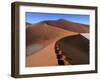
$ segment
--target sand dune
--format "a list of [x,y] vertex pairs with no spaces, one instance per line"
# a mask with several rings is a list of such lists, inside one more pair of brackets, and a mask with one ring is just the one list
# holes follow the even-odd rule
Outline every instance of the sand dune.
[[26,44],[29,45],[35,43],[46,43],[47,41],[47,43],[51,40],[57,37],[62,35],[63,34],[67,34],[67,31],[69,30],[65,30],[57,27],[54,27],[50,25],[43,23],[38,23],[40,24],[31,25],[31,26],[26,28]]
[[[58,65],[57,58],[55,51],[55,45],[59,40],[64,38],[65,37],[76,35],[78,35],[80,33],[88,33],[89,31],[89,26],[87,25],[76,23],[68,21],[67,21],[60,19],[61,20],[52,21],[54,20],[50,21],[51,20],[47,21],[43,21],[36,24],[28,25],[27,24],[26,31],[26,65],[27,67],[40,66],[53,66]],[[70,57],[76,56],[75,57],[74,59],[79,56],[78,55],[78,54],[80,55],[79,53],[82,53],[80,52],[77,54],[76,54],[77,56],[74,55]],[[73,47],[68,46],[70,47],[70,51],[72,47],[73,52],[74,51]],[[85,58],[84,54],[83,54],[84,57],[79,57],[81,58]],[[75,61],[75,64],[79,64],[81,63],[76,63]],[[64,44],[68,45],[65,43],[64,43]],[[71,64],[73,63],[71,62],[70,62]],[[78,60],[80,59],[75,59]],[[63,48],[62,49],[63,51]],[[77,49],[76,50],[77,52]],[[66,55],[67,57],[67,54]],[[88,56],[87,57],[88,59]]]
[[54,26],[68,30],[81,33],[85,33],[89,32],[89,25],[82,24],[69,21],[62,19],[58,19],[60,20],[49,20],[41,22],[42,23],[44,23]]
[[[28,47],[37,43],[41,45],[44,45],[44,48],[40,49],[39,48],[37,52],[32,51],[34,52],[30,54],[32,55],[26,56],[26,65],[27,67],[38,66],[49,66],[58,65],[55,51],[54,49],[56,41],[57,41],[61,38],[63,38],[63,37],[77,34],[77,33],[70,31],[62,29],[55,27],[45,24],[41,23],[43,24],[38,24],[32,25],[29,27],[27,27],[27,34],[26,32],[27,36],[29,42],[31,39],[33,40],[29,43],[31,44],[28,43],[27,47]],[[30,48],[27,52],[28,55],[30,51],[29,52]]]
[[65,32],[68,34],[65,34],[62,32],[63,35],[59,35],[61,36],[54,38],[56,39],[52,39],[53,42],[52,42],[44,48],[35,53],[31,54],[30,56],[26,56],[26,66],[28,67],[41,66],[57,66],[58,65],[57,58],[55,51],[55,48],[54,50],[56,42],[61,38],[67,36],[75,35],[78,33],[67,31]]
[[[68,35],[69,31],[71,33],[76,33],[71,31],[70,31],[55,27],[48,25],[44,23],[40,23],[38,24],[32,25],[29,27],[27,27],[26,32],[26,44],[27,50],[26,48],[27,55],[31,54],[33,50],[32,49],[33,46],[35,46],[35,44],[40,44],[38,45],[42,46],[42,48],[46,47],[48,44],[54,41],[54,39],[58,38],[59,39]],[[36,48],[38,49],[33,51],[35,52],[41,49],[41,47],[40,48]]]

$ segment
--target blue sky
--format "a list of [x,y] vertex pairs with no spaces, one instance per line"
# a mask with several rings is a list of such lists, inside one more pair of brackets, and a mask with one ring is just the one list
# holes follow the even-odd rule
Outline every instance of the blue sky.
[[26,18],[26,22],[34,24],[35,23],[37,23],[41,21],[48,20],[52,20],[63,19],[68,20],[74,22],[85,24],[89,24],[89,15],[83,15],[69,14],[60,14],[46,13],[38,13],[30,12],[26,12],[26,16],[25,14]]

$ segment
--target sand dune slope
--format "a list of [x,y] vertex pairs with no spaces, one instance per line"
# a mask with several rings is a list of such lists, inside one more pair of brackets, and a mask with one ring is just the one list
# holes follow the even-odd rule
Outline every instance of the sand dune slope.
[[62,39],[57,41],[56,45],[58,45],[60,49],[61,49],[63,53],[62,54],[71,59],[67,60],[70,61],[68,62],[75,65],[78,64],[89,64],[89,40],[83,36],[79,34],[77,35],[71,36],[62,38]]
[[29,27],[27,27],[26,32],[26,44],[29,45],[35,43],[44,43],[42,44],[47,43],[49,43],[49,41],[55,38],[63,35],[63,34],[67,34],[68,30],[65,30],[61,28],[55,27],[52,26],[44,23],[39,23],[37,24],[32,25]]
[[[26,57],[26,65],[27,67],[38,66],[48,66],[52,65],[50,66],[57,65],[58,65],[56,56],[55,49],[54,49],[56,41],[57,41],[61,38],[65,37],[66,36],[74,35],[79,34],[71,31],[70,31],[62,29],[55,27],[50,26],[46,24],[42,24],[42,26],[38,26],[38,28],[35,24],[35,26],[31,25],[33,26],[29,28],[32,28],[28,31],[31,32],[31,29],[33,33],[30,34],[29,32],[28,36],[29,34],[31,35],[30,38],[31,36],[30,40],[33,36],[33,42],[30,42],[32,43],[27,46],[31,46],[29,45],[34,44],[34,42],[40,44],[45,45],[45,47],[39,50],[35,53],[33,52],[31,55],[27,56]],[[34,40],[35,36],[37,39],[38,40]],[[39,40],[37,36],[41,36],[39,38]]]

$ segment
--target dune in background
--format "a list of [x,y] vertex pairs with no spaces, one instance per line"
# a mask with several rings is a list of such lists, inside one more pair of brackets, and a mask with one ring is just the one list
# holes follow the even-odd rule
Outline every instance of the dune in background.
[[[88,33],[89,31],[89,26],[87,25],[76,23],[59,19],[60,20],[53,21],[53,20],[44,21],[34,24],[28,24],[27,22],[26,33],[26,67],[42,66],[53,66],[58,65],[57,57],[55,51],[55,45],[57,41],[65,37],[76,35],[78,35],[80,33]],[[69,65],[69,62],[66,62],[66,64],[68,63]]]
[[63,19],[59,19],[57,20],[50,20],[44,21],[41,23],[45,22],[44,23],[54,26],[67,30],[69,30],[75,32],[84,33],[88,33],[89,31],[89,25],[77,23],[69,21]]

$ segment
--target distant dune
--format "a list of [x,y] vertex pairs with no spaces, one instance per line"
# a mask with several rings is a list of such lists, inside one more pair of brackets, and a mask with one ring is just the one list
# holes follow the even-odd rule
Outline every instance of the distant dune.
[[81,33],[85,33],[89,32],[89,25],[82,24],[69,21],[62,19],[58,19],[60,20],[49,20],[41,22],[42,23],[44,23],[54,26],[64,29],[72,31]]

